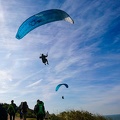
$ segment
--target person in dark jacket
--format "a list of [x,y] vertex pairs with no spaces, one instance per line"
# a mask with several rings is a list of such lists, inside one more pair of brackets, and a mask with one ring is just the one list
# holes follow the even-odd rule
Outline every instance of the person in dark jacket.
[[0,120],[7,120],[8,119],[8,115],[6,109],[2,106],[4,105],[0,103]]
[[26,120],[28,108],[29,108],[27,102],[25,101],[26,102],[22,102],[21,109],[23,120]]
[[8,108],[8,112],[10,116],[10,120],[15,120],[15,115],[17,111],[17,107],[15,103],[14,104],[14,100],[12,100],[11,103]]
[[20,106],[19,104],[19,109],[20,119],[23,119],[23,111],[22,110],[23,102],[21,102]]
[[34,108],[34,113],[36,114],[37,120],[44,120],[45,116],[45,109],[43,101],[37,100],[37,103]]

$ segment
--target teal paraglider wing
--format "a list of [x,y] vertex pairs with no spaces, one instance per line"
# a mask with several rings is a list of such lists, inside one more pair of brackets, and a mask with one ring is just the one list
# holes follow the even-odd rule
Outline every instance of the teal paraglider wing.
[[17,39],[21,39],[22,38],[28,33],[37,27],[51,22],[63,20],[67,21],[73,24],[74,22],[70,16],[64,11],[57,9],[51,9],[49,10],[43,11],[30,17],[22,23],[17,32],[16,37]]
[[58,91],[59,88],[63,85],[67,88],[68,88],[68,85],[63,83],[63,84],[61,84],[57,85],[56,89],[54,90]]

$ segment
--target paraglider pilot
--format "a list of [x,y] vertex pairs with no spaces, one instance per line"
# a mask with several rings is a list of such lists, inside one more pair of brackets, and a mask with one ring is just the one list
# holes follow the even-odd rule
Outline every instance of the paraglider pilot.
[[39,58],[41,58],[43,63],[46,65],[46,62],[49,66],[48,60],[45,58],[48,57],[48,53],[47,55],[42,54]]

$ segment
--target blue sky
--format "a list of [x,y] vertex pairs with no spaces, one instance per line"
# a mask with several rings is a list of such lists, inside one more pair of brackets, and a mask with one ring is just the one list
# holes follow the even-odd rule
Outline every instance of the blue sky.
[[[21,101],[27,101],[30,108],[33,108],[36,103],[36,100],[39,99],[44,101],[46,109],[51,113],[58,113],[65,110],[86,110],[93,113],[102,114],[115,114],[120,113],[120,94],[119,96],[120,88],[120,6],[120,0],[73,0],[75,1],[69,0],[0,0],[0,62],[0,102],[5,103],[9,103],[13,99],[18,106]],[[39,27],[35,29],[28,34],[21,40],[17,40],[15,36],[20,25],[29,17],[35,14],[48,9],[60,9],[65,11],[71,16],[75,23],[71,24],[65,21],[59,21],[47,24]],[[48,51],[48,55],[49,65],[44,65],[39,58],[40,54],[42,53],[46,54]],[[63,86],[56,93],[55,88],[59,83],[66,83],[70,86],[68,89]],[[60,99],[63,94],[66,99]]]

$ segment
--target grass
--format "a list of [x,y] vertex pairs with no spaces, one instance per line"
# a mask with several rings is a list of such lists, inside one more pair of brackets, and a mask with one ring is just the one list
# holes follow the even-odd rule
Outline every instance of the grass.
[[36,120],[36,118],[27,118],[27,120]]
[[100,115],[96,115],[88,112],[89,111],[78,111],[72,110],[70,111],[65,111],[60,113],[56,115],[55,114],[51,114],[50,117],[51,119],[49,120],[111,120]]

